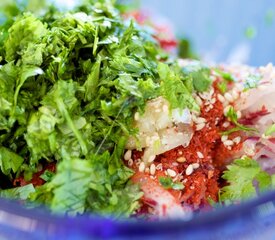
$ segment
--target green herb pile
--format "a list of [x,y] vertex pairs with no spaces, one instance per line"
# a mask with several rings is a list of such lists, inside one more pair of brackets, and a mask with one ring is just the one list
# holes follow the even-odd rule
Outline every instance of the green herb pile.
[[[138,200],[142,195],[137,186],[128,181],[134,172],[123,164],[121,159],[128,136],[136,134],[138,130],[132,128],[133,112],[142,110],[147,100],[161,95],[170,101],[172,107],[188,108],[195,111],[200,110],[191,95],[194,90],[203,91],[211,84],[203,71],[205,82],[192,81],[198,78],[199,71],[194,76],[184,73],[176,64],[172,64],[153,37],[132,21],[124,21],[111,1],[94,1],[94,3],[77,7],[74,11],[63,13],[52,7],[42,15],[37,16],[29,12],[21,13],[0,26],[0,166],[2,179],[6,179],[1,186],[0,196],[18,198],[46,205],[53,211],[72,215],[90,212],[101,214],[111,214],[117,216],[129,216],[138,206]],[[47,171],[40,177],[46,181],[44,185],[36,187],[32,185],[31,180],[34,174],[50,162],[56,163],[56,172]],[[12,189],[13,180],[21,176],[30,184]]]

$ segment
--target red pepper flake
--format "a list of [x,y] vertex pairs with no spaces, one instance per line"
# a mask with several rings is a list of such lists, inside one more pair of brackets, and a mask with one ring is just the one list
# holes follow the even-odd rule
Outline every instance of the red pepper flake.
[[47,170],[53,172],[57,171],[56,170],[56,163],[46,163],[42,170],[36,173],[34,173],[32,179],[30,181],[26,181],[23,176],[19,176],[21,177],[15,179],[13,183],[14,186],[23,186],[31,183],[35,186],[40,186],[44,184],[45,182],[40,176]]

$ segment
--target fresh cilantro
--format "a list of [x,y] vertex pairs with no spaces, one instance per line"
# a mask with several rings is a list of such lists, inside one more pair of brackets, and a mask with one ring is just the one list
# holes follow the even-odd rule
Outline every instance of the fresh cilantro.
[[173,72],[173,68],[164,63],[159,63],[158,66],[158,71],[161,81],[161,85],[160,89],[161,95],[167,99],[170,103],[171,108],[173,109],[178,108],[183,109],[187,107],[188,108],[192,110],[199,111],[199,107],[192,96],[192,92],[189,91],[185,84],[185,82],[186,78],[183,79],[180,73],[180,71],[174,70]]
[[44,173],[40,175],[40,178],[47,182],[51,181],[53,177],[55,174],[52,172],[48,170],[46,170],[43,172]]
[[223,80],[227,81],[228,82],[233,82],[235,81],[234,78],[230,73],[226,72],[223,71],[217,68],[214,69],[214,70],[217,75],[223,78]]
[[227,83],[224,81],[222,81],[218,83],[217,86],[222,94],[226,93],[227,91]]
[[[110,0],[91,1],[65,13],[53,7],[38,12],[38,0],[31,0],[29,5],[17,8],[7,16],[8,20],[0,28],[0,165],[1,173],[8,176],[11,182],[18,176],[24,176],[26,181],[31,181],[33,174],[39,171],[38,166],[54,161],[57,165],[55,174],[46,170],[40,177],[47,182],[29,193],[28,200],[47,205],[52,211],[74,215],[89,212],[108,214],[121,217],[130,216],[138,206],[138,200],[142,195],[140,189],[129,181],[134,172],[123,164],[122,158],[127,138],[137,132],[133,127],[133,114],[137,109],[142,111],[147,101],[163,95],[170,103],[171,108],[187,108],[199,112],[199,108],[192,96],[194,89],[204,91],[209,87],[209,69],[199,69],[187,75],[178,65],[169,63],[167,57],[153,36],[133,21],[125,21],[114,6],[114,1]],[[174,183],[173,188],[182,188],[181,184]],[[20,9],[27,9],[29,13],[23,13]],[[160,61],[160,57],[166,56]]]
[[264,134],[266,136],[271,136],[274,132],[275,134],[275,124],[273,124],[267,128]]
[[221,189],[220,197],[220,201],[224,202],[228,202],[241,201],[246,199],[257,195],[257,189],[259,189],[259,192],[263,192],[271,187],[271,176],[262,170],[260,166],[257,161],[252,159],[248,157],[245,157],[241,159],[236,159],[233,163],[227,166],[227,171],[226,169],[221,177],[227,181],[228,185]]
[[246,79],[244,83],[244,91],[246,91],[250,89],[255,88],[259,85],[259,81],[261,80],[261,76],[259,75],[249,75]]
[[0,197],[7,198],[18,199],[23,200],[27,200],[30,194],[35,192],[35,189],[33,185],[31,184],[26,185],[21,187],[18,187],[10,189],[0,190]]
[[169,177],[159,177],[159,181],[162,186],[166,189],[169,189],[180,190],[184,189],[184,185],[180,182],[173,182],[173,180]]
[[258,131],[254,128],[246,127],[246,126],[239,123],[238,120],[237,112],[235,111],[233,107],[230,107],[227,113],[226,112],[226,116],[230,121],[236,125],[236,127],[228,130],[229,131],[226,131],[221,134],[226,135],[227,135],[233,132],[240,131]]
[[202,92],[207,91],[207,90],[210,86],[212,82],[210,78],[210,69],[203,66],[197,61],[194,61],[194,63],[187,66],[183,67],[182,71],[189,76],[191,76],[192,77],[194,89],[199,92]]

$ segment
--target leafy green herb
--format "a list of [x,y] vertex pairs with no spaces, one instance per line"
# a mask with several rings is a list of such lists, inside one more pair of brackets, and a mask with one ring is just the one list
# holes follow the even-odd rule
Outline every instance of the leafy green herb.
[[235,81],[234,78],[230,73],[226,72],[223,71],[217,68],[215,68],[215,73],[219,75],[221,77],[228,82],[233,82]]
[[237,159],[231,164],[227,166],[227,170],[223,174],[222,178],[227,180],[229,185],[222,188],[220,196],[220,201],[227,202],[241,201],[246,199],[257,195],[257,191],[256,188],[258,187],[259,191],[262,192],[266,190],[271,187],[271,176],[262,170],[257,161],[247,157],[241,159]]
[[199,92],[203,92],[208,90],[207,89],[210,87],[212,80],[211,82],[210,75],[210,69],[203,66],[198,61],[194,61],[194,63],[187,66],[186,66],[182,69],[185,74],[192,77],[194,89]]
[[164,188],[167,189],[181,190],[184,189],[184,185],[180,182],[173,182],[173,180],[169,177],[159,177],[159,181]]
[[227,135],[233,132],[238,131],[258,131],[254,128],[247,127],[243,125],[238,122],[238,117],[236,112],[233,107],[230,107],[227,113],[226,112],[226,117],[229,118],[230,121],[236,125],[236,127],[228,130],[229,131],[226,131],[221,134],[226,135]]
[[52,171],[46,170],[43,172],[44,173],[40,175],[40,178],[47,182],[51,181],[54,175],[55,175]]
[[227,84],[225,81],[222,81],[218,83],[217,86],[222,94],[226,93],[227,91],[227,87],[228,89]]
[[31,184],[26,185],[21,187],[18,187],[10,189],[0,190],[0,197],[6,198],[17,199],[23,200],[27,200],[30,194],[35,192],[35,189],[33,185]]
[[264,134],[265,136],[269,136],[273,134],[274,132],[275,134],[275,124],[273,124],[267,128]]
[[244,84],[244,91],[254,88],[256,88],[259,84],[260,79],[261,81],[261,76],[259,75],[249,75],[246,79],[245,83]]
[[[188,108],[199,112],[199,108],[192,96],[194,89],[205,90],[209,85],[208,70],[196,70],[192,76],[183,72],[176,64],[170,64],[163,59],[159,61],[159,56],[166,56],[153,37],[133,21],[123,21],[112,0],[103,0],[79,6],[70,12],[64,13],[52,7],[38,13],[20,13],[21,9],[32,11],[32,7],[38,4],[38,0],[31,0],[32,4],[17,8],[9,12],[8,21],[0,27],[0,166],[2,173],[8,176],[11,182],[17,177],[24,176],[26,181],[31,181],[33,173],[39,172],[38,166],[53,161],[57,166],[56,174],[46,170],[40,177],[47,182],[29,193],[28,200],[47,205],[52,211],[74,215],[91,211],[96,213],[111,214],[119,217],[128,216],[139,206],[138,200],[142,195],[138,187],[128,182],[134,172],[126,167],[121,160],[127,137],[138,132],[132,127],[133,113],[137,110],[143,111],[146,102],[150,99],[162,96],[170,102],[171,108]],[[180,184],[174,183],[173,188],[183,188]]]

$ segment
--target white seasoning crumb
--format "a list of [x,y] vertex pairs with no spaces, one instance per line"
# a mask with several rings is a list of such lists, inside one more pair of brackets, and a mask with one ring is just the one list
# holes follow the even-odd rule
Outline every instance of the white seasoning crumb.
[[156,167],[155,164],[151,164],[150,169],[150,174],[153,175],[154,175],[156,171]]
[[170,169],[167,169],[167,174],[172,177],[175,177],[177,174],[174,170]]
[[205,126],[207,124],[203,123],[198,124],[196,125],[196,129],[197,131],[202,130]]
[[199,163],[193,163],[192,166],[194,170],[199,168],[200,164],[199,166]]
[[139,172],[144,172],[145,168],[145,163],[143,162],[141,162],[139,166]]
[[153,155],[148,158],[148,162],[150,163],[154,161],[156,157],[157,156]]
[[235,143],[231,140],[227,140],[222,143],[226,146],[231,146]]
[[232,141],[237,144],[239,144],[241,140],[241,137],[239,136],[237,137],[235,137]]
[[194,169],[193,170],[193,166],[191,163],[186,169],[186,173],[185,171],[186,175],[191,175],[192,174]]
[[127,161],[131,159],[132,151],[131,150],[127,150],[124,155],[124,159]]
[[197,156],[202,159],[203,157],[204,159],[204,155],[199,151],[197,151]]
[[228,135],[224,135],[221,137],[221,141],[224,142],[227,140],[228,140]]

